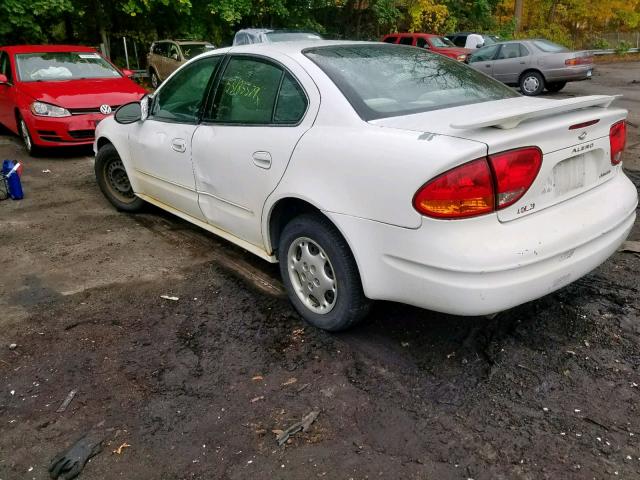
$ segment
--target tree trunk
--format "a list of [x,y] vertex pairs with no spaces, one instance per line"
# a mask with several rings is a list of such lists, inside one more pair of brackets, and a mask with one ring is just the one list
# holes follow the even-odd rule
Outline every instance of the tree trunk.
[[515,31],[516,33],[521,31],[522,23],[523,10],[524,4],[524,0],[515,0],[514,19],[515,17]]

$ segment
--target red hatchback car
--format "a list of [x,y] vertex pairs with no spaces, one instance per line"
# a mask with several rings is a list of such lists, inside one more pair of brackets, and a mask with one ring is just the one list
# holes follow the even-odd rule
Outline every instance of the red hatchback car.
[[433,34],[421,33],[395,33],[386,35],[382,39],[383,42],[388,43],[415,46],[435,52],[460,61],[464,61],[471,50],[455,46],[451,41],[442,36]]
[[0,123],[22,137],[26,150],[31,154],[37,147],[53,147],[91,144],[94,138],[96,124],[122,104],[138,100],[147,92],[128,77],[129,71],[122,72],[92,48],[80,46],[0,46]]

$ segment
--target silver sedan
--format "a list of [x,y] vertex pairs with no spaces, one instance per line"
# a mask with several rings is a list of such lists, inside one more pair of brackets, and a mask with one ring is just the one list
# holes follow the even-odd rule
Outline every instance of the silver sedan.
[[467,63],[472,67],[508,85],[518,86],[524,95],[538,95],[546,89],[552,92],[560,91],[568,82],[590,79],[593,71],[593,57],[590,51],[571,51],[564,47],[544,39],[533,39],[504,42],[497,44],[483,47],[467,57]]

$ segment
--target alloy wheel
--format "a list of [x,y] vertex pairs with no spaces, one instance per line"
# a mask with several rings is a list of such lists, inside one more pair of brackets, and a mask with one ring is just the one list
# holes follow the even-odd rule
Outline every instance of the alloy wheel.
[[20,130],[21,134],[26,150],[30,153],[33,147],[32,141],[27,127],[26,124],[22,118],[20,121]]
[[324,249],[310,238],[300,237],[293,241],[288,249],[287,261],[289,276],[295,292],[300,301],[310,310],[317,314],[325,314],[329,312],[335,307],[338,294],[334,269]]

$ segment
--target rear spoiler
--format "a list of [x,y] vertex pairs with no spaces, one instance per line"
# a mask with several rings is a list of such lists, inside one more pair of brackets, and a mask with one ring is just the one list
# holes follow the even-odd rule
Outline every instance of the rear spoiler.
[[516,127],[523,121],[577,110],[590,107],[596,107],[607,108],[614,100],[623,95],[594,95],[558,100],[550,100],[541,104],[524,106],[516,105],[511,105],[501,111],[488,112],[487,114],[470,121],[453,123],[449,126],[454,129],[473,129],[487,127],[493,127],[503,129],[511,129]]

